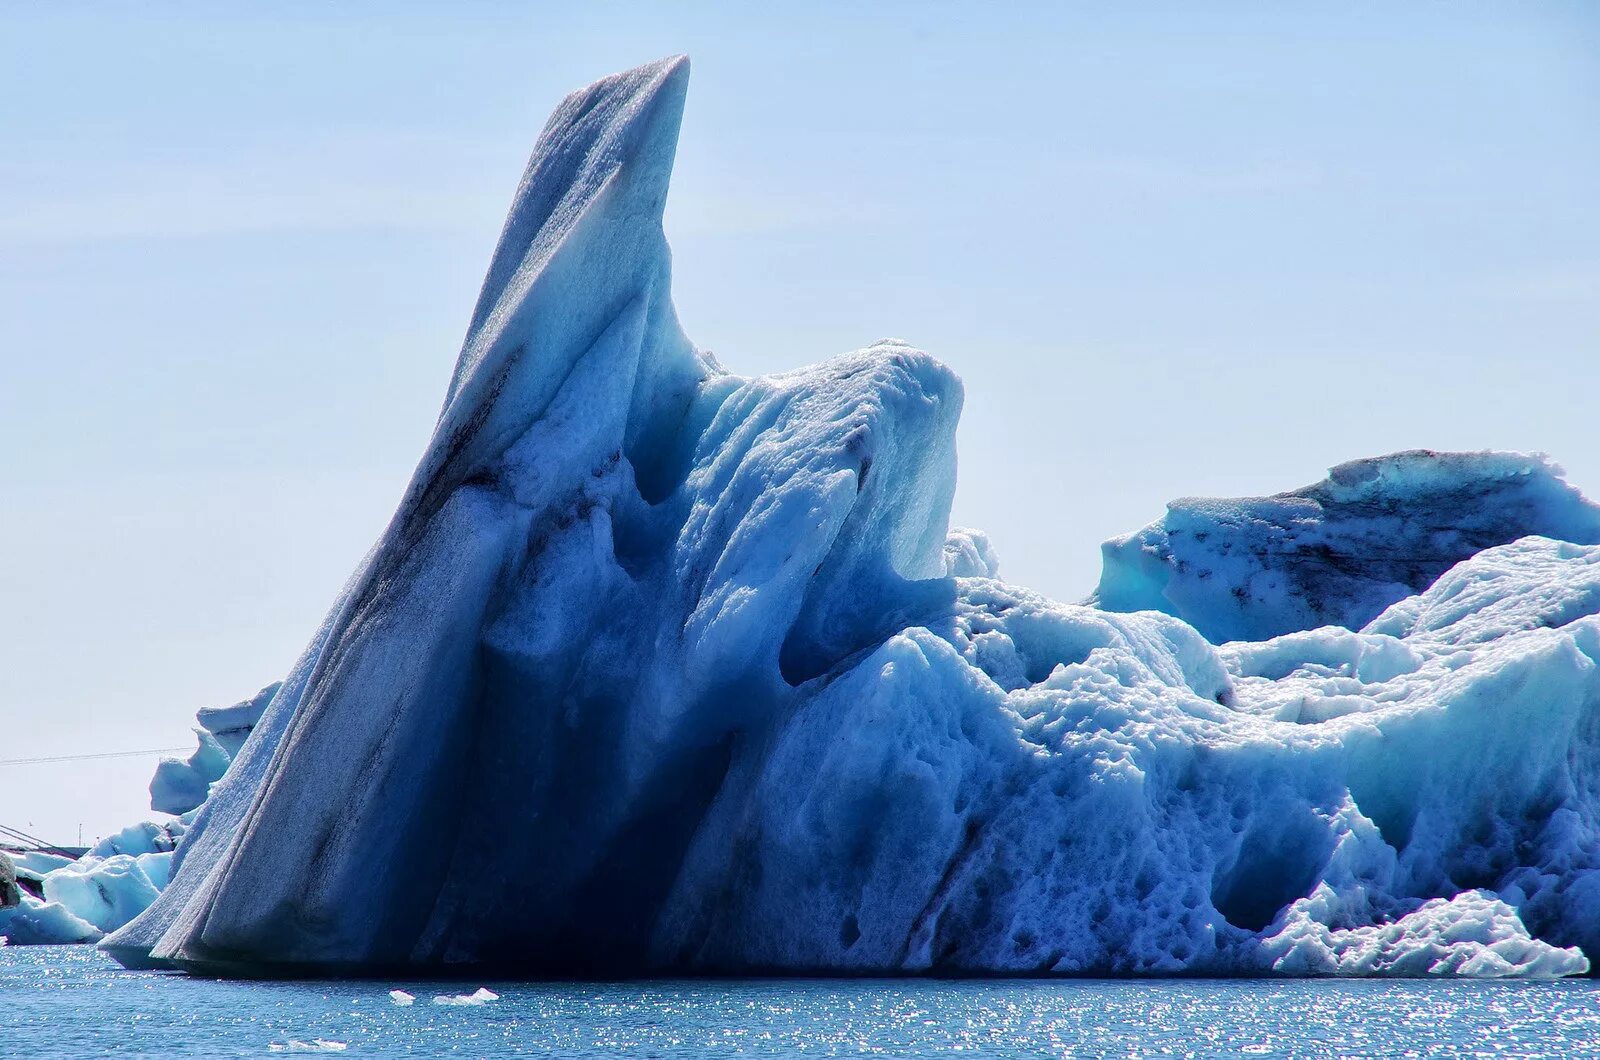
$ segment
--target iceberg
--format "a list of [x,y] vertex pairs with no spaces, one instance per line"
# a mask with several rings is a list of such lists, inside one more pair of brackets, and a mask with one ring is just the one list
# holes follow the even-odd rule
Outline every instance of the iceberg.
[[1339,464],[1323,482],[1269,497],[1244,499],[1185,498],[1171,502],[1160,521],[1103,545],[1103,574],[1090,604],[1118,612],[1157,610],[1183,618],[1213,642],[1256,640],[1326,625],[1358,628],[1392,604],[1424,590],[1451,566],[1489,547],[1536,535],[1589,544],[1600,543],[1600,509],[1562,479],[1560,470],[1542,457],[1513,453],[1451,453],[1417,450]]
[[197,712],[197,749],[185,760],[169,758],[160,762],[150,784],[151,808],[158,812],[181,816],[197,809],[209,796],[211,786],[222,778],[281,685],[279,681],[262,689],[253,697],[227,707],[205,707]]
[[6,901],[6,855],[0,852],[0,938],[19,944],[67,944],[99,941],[107,933],[122,927],[152,904],[168,883],[179,844],[215,782],[220,781],[279,686],[274,683],[247,700],[225,707],[204,707],[198,712],[197,749],[187,760],[162,759],[150,783],[151,808],[159,813],[176,815],[175,819],[140,822],[102,840],[79,858],[38,850],[17,853],[15,867],[26,888],[13,903]]
[[16,945],[93,943],[132,920],[150,906],[168,882],[174,850],[186,827],[182,819],[164,823],[150,821],[130,826],[98,843],[78,859],[34,850],[17,855],[14,865],[16,882],[22,884],[14,902],[0,902],[0,937]]
[[[1600,943],[1600,566],[1590,506],[1533,457],[1401,455],[1338,468],[1326,486],[1212,515],[1219,585],[1279,578],[1240,619],[1256,639],[1238,643],[1205,594],[1188,593],[1190,513],[1109,558],[1099,607],[1058,603],[1000,580],[994,550],[980,531],[948,530],[962,385],[937,359],[893,338],[781,376],[741,378],[692,345],[677,324],[661,220],[689,67],[675,57],[601,80],[564,100],[541,135],[501,234],[434,432],[395,514],[219,778],[210,779],[158,898],[101,944],[121,962],[211,974],[449,973],[492,969],[518,976],[650,974],[1561,975],[1585,972]],[[1428,542],[1423,559],[1340,567],[1342,541]],[[1328,545],[1313,575],[1279,545],[1288,533]]]

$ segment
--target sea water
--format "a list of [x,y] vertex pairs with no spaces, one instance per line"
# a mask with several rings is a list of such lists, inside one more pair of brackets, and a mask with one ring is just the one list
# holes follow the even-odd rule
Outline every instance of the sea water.
[[[1258,980],[864,980],[658,981],[607,983],[459,982],[333,980],[286,982],[227,981],[123,970],[90,947],[0,947],[0,1053],[8,1057],[157,1056],[265,1056],[324,1051],[352,1057],[541,1055],[562,1057],[865,1056],[1129,1057],[1563,1057],[1600,1056],[1600,984],[1590,981],[1533,982]],[[480,1004],[438,1004],[435,996],[469,995],[482,985],[500,997]],[[411,1005],[394,1004],[391,989],[416,996]]]

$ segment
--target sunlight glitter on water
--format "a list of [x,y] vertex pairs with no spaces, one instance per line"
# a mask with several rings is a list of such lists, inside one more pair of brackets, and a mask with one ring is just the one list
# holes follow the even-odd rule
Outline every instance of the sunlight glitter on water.
[[[1533,982],[1381,981],[812,980],[442,984],[417,981],[232,982],[123,971],[89,947],[0,948],[0,1039],[11,1056],[254,1056],[309,1052],[376,1057],[421,1056],[803,1056],[1202,1057],[1600,1057],[1600,984],[1590,981]],[[390,990],[426,997],[471,994],[481,985],[500,997],[484,1005],[395,1005]]]

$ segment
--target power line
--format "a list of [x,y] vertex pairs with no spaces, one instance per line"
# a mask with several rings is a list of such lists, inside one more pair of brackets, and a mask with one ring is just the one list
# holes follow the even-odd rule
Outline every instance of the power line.
[[0,759],[0,766],[42,764],[137,757],[161,754],[179,753],[193,749],[186,747],[168,747],[155,749],[53,756],[44,756],[7,759]]
[[40,852],[49,853],[76,859],[77,855],[63,848],[47,842],[20,830],[0,825],[0,839],[8,838],[14,842],[21,842]]

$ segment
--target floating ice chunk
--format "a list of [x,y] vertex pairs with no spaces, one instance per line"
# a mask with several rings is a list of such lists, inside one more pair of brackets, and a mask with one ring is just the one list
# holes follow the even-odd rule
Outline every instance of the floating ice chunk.
[[[471,994],[445,995],[436,995],[433,999],[434,1005],[449,1006],[476,1006],[499,1000],[499,995],[485,988],[481,987]],[[399,1002],[403,1004],[409,1004],[409,1002]]]
[[283,1043],[269,1043],[268,1050],[275,1052],[309,1053],[316,1052],[331,1052],[344,1051],[348,1048],[348,1044],[340,1041],[316,1038],[308,1042],[294,1039],[290,1039]]
[[405,1007],[413,1005],[415,1001],[415,996],[403,990],[395,989],[388,992],[391,1003],[397,1006]]

